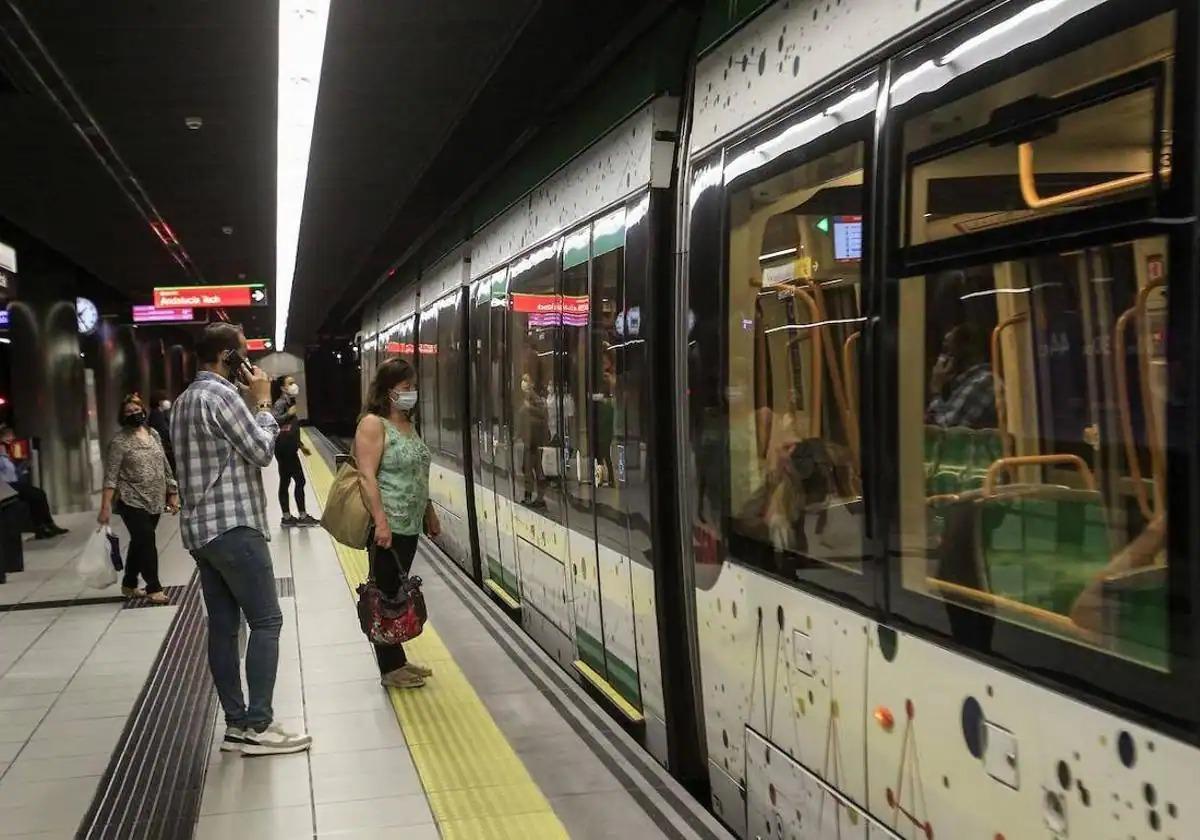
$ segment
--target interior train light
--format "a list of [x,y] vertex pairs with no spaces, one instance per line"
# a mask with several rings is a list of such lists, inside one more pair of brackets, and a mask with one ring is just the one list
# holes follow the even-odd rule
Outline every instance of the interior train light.
[[277,347],[284,348],[297,255],[312,136],[331,0],[279,0],[279,42],[277,147],[276,314],[275,335]]

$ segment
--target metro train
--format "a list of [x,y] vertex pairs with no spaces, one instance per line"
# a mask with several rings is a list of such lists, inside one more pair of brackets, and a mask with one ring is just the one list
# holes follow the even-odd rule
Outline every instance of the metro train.
[[1200,809],[1187,793],[1200,773],[1198,672],[1197,479],[1197,220],[1198,4],[1184,0],[789,0],[778,0],[697,57],[682,96],[653,98],[512,206],[417,272],[399,272],[367,305],[357,343],[364,389],[381,360],[400,355],[419,368],[419,428],[435,453],[431,489],[444,527],[438,544],[670,769],[690,781],[732,831],[746,838],[1187,838],[1200,836]]

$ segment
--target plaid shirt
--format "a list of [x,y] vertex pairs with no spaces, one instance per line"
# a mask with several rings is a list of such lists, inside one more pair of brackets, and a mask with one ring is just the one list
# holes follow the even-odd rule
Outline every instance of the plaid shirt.
[[270,465],[279,428],[269,409],[253,415],[234,386],[222,377],[204,370],[175,402],[171,412],[171,436],[176,454],[182,511],[181,533],[184,546],[190,550],[198,549],[235,527],[251,527],[269,538],[261,468]]
[[993,428],[997,425],[996,394],[992,372],[989,364],[981,363],[956,376],[949,386],[947,396],[938,395],[931,400],[926,413],[926,422],[943,427],[963,426],[973,428]]

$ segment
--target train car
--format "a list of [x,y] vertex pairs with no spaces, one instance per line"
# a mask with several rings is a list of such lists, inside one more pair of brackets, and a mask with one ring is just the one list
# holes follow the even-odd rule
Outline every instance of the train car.
[[1200,765],[1196,741],[1194,523],[1195,219],[1196,7],[1195,3],[1013,0],[998,4],[799,2],[777,4],[701,61],[696,76],[683,211],[688,246],[678,309],[688,348],[679,363],[680,436],[686,443],[680,480],[692,533],[703,706],[714,809],[744,837],[1187,837],[1200,831],[1185,791]]
[[531,192],[426,265],[403,270],[364,311],[359,343],[364,386],[380,360],[402,354],[419,368],[421,430],[435,453],[431,490],[445,529],[438,545],[673,771],[687,778],[736,835],[751,838],[1184,838],[1200,834],[1186,790],[1200,768],[1200,702],[1196,698],[1196,524],[1195,340],[1197,43],[1200,9],[1188,0],[784,0],[756,4],[733,31],[695,51],[681,96],[649,100]]

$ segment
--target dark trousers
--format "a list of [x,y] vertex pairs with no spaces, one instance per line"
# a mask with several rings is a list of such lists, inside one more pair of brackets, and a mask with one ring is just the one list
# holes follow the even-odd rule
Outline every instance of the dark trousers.
[[145,590],[148,594],[161,591],[162,587],[158,574],[158,557],[156,541],[156,529],[161,515],[150,513],[142,509],[119,503],[116,508],[130,534],[130,542],[125,561],[124,577],[121,585],[127,588],[136,588],[139,574],[146,584]]
[[[395,597],[399,592],[402,581],[407,577],[412,566],[418,542],[418,535],[407,535],[393,534],[391,549],[381,549],[372,542],[370,552],[370,566],[377,585],[383,593],[389,597]],[[405,653],[401,645],[390,646],[374,645],[381,675],[386,674],[403,666],[408,662]]]
[[276,460],[279,472],[279,500],[282,511],[287,515],[290,511],[290,505],[288,497],[288,485],[294,482],[293,493],[299,515],[306,514],[305,495],[306,481],[298,452],[276,452]]
[[52,527],[54,522],[46,494],[42,489],[28,482],[20,481],[10,483],[10,487],[16,492],[18,498],[28,506],[33,526],[39,530]]

